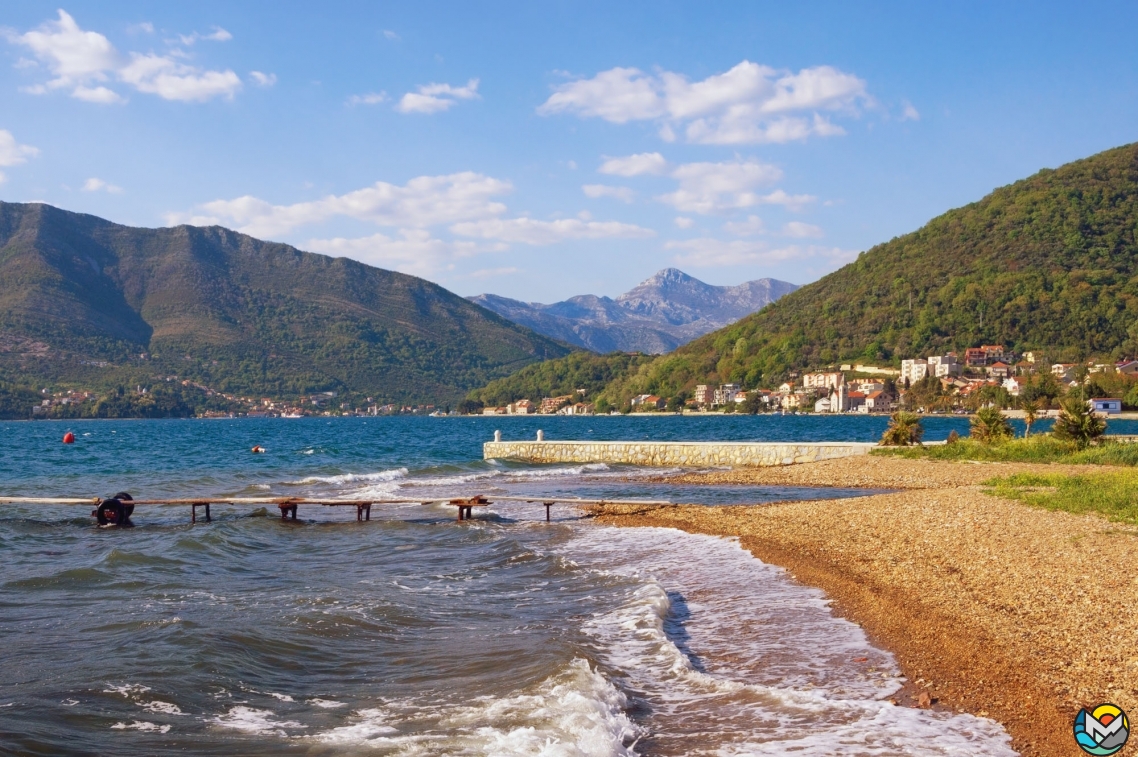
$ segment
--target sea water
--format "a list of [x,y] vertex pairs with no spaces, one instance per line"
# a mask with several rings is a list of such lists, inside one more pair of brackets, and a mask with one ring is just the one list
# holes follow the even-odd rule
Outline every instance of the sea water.
[[[300,507],[298,523],[282,523],[276,507],[215,506],[211,523],[191,524],[186,506],[138,506],[132,528],[95,527],[87,506],[0,506],[0,640],[0,753],[145,755],[180,750],[193,754],[416,755],[895,755],[1013,755],[1003,728],[989,719],[897,707],[887,700],[902,683],[893,657],[869,643],[859,627],[832,614],[824,594],[755,559],[732,540],[663,529],[599,527],[568,506],[554,506],[552,524],[538,503],[506,502],[475,510],[475,519],[457,524],[454,506],[422,503],[456,495],[599,496],[756,505],[780,499],[858,494],[793,488],[671,486],[653,471],[599,464],[538,466],[481,460],[481,445],[500,427],[505,438],[531,438],[539,427],[552,439],[873,439],[882,432],[880,418],[474,418],[268,419],[1,423],[0,495],[106,496],[125,489],[137,499],[200,496],[302,496],[405,499],[404,504],[373,507],[371,522],[356,523],[354,508]],[[959,419],[926,424],[944,436]],[[59,443],[68,428],[77,435],[74,446]]]

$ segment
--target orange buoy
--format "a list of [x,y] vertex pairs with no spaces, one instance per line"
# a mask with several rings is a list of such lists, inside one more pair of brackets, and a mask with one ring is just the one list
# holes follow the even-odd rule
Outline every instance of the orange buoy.
[[255,454],[261,453],[265,452],[264,448],[258,445],[252,447],[251,452]]
[[63,437],[62,442],[65,444],[71,444],[75,442],[75,436],[72,432],[68,431]]

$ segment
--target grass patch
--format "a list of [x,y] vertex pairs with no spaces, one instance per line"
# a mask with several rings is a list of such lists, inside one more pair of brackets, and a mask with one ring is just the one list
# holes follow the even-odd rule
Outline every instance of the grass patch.
[[1102,514],[1112,521],[1138,526],[1138,471],[1120,471],[1082,475],[1020,473],[984,481],[985,493],[1020,501],[1031,506],[1080,514],[1090,512]]
[[1126,466],[1138,466],[1138,443],[1130,443],[1107,440],[1081,451],[1075,443],[1056,439],[1047,434],[1040,434],[1026,438],[1016,438],[992,444],[985,444],[966,437],[952,444],[918,447],[885,447],[872,450],[870,454],[916,459],[959,461],[967,460],[976,461],[1040,463],[1091,464]]

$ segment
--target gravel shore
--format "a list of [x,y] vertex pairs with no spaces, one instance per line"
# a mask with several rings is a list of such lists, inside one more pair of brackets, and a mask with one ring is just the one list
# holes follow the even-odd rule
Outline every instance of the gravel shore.
[[1053,756],[1079,754],[1070,731],[1078,708],[1108,701],[1138,715],[1138,528],[1111,523],[1098,516],[1045,511],[987,495],[976,484],[992,476],[1027,470],[1090,472],[1091,466],[950,463],[873,457],[831,461],[780,468],[724,471],[681,477],[685,483],[736,483],[903,488],[908,491],[854,499],[780,503],[761,507],[649,506],[603,506],[591,508],[592,516],[616,525],[655,525],[738,538],[758,559],[787,568],[799,581],[824,589],[835,601],[835,611],[862,625],[876,642],[893,652],[910,682],[898,698],[900,704],[926,704],[991,717],[1004,724],[1021,754]]

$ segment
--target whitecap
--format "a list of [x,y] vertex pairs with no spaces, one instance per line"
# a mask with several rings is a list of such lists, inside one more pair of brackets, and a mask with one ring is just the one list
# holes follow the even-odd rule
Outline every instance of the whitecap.
[[170,724],[161,724],[143,721],[134,721],[131,723],[118,722],[111,726],[111,729],[122,730],[131,729],[146,732],[156,732],[165,734],[171,730]]
[[288,735],[282,729],[289,728],[303,729],[307,727],[299,722],[275,720],[276,714],[269,710],[262,710],[244,706],[236,706],[231,708],[223,715],[213,718],[211,722],[223,727],[256,734],[274,734],[282,736]]

